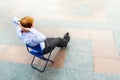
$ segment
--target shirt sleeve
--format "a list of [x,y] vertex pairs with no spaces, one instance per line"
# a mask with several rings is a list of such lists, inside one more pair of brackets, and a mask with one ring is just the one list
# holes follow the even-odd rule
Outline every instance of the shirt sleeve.
[[17,27],[15,28],[20,28],[19,21],[20,19],[19,18],[15,16],[14,18],[13,16],[13,24]]
[[42,34],[43,33],[36,31],[38,30],[32,29],[30,29],[30,31],[35,37],[34,41],[38,42],[39,43],[44,42],[46,40],[46,36]]

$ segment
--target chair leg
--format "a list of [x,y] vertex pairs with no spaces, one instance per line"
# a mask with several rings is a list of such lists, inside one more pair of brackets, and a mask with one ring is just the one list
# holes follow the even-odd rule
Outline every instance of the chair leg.
[[40,59],[43,59],[41,60],[49,61],[53,63],[54,63],[54,61],[46,58],[44,57]]
[[43,58],[41,59],[46,61],[44,68],[43,69],[43,70],[38,69],[38,68],[33,66],[34,61],[35,59],[35,55],[33,58],[31,64],[32,68],[33,68],[38,71],[43,72],[44,72],[48,63],[48,61],[52,62],[53,64],[53,61],[51,60],[49,60],[51,53],[51,51],[49,55],[47,60],[47,58]]

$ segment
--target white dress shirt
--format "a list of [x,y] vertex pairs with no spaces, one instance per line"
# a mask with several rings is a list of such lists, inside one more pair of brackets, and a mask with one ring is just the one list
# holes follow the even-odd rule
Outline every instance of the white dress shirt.
[[43,51],[45,47],[45,42],[44,41],[46,40],[46,36],[43,35],[43,34],[32,28],[29,29],[29,32],[23,32],[22,34],[21,29],[21,28],[19,24],[19,18],[17,17],[13,17],[13,23],[15,24],[16,28],[17,34],[19,38],[22,42],[31,46],[36,46],[37,44],[41,44],[40,45]]

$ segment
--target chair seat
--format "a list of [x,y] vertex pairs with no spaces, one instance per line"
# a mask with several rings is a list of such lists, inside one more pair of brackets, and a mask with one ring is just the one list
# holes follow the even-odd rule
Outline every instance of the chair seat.
[[35,56],[39,58],[42,58],[43,57],[43,53],[38,52],[33,50],[31,50],[30,53]]

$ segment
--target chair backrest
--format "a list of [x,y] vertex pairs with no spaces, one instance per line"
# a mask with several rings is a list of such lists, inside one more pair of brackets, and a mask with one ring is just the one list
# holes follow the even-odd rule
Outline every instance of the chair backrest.
[[27,47],[38,52],[42,53],[42,50],[40,45],[39,44],[35,46],[29,46],[27,43],[26,45]]
[[[43,57],[43,52],[40,45],[39,44],[33,47],[26,44],[26,45],[28,52],[35,56],[39,57],[39,58]],[[31,50],[29,50],[30,47]]]

